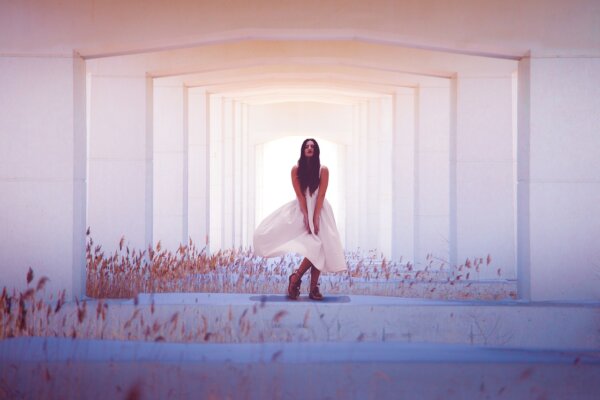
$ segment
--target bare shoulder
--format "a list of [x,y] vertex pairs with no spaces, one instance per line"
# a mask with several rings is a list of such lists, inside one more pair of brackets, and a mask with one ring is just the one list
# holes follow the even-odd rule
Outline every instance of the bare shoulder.
[[298,165],[296,164],[292,167],[291,171],[292,173],[296,173],[298,169]]
[[326,165],[321,165],[321,174],[326,174],[328,175],[329,174],[329,170]]

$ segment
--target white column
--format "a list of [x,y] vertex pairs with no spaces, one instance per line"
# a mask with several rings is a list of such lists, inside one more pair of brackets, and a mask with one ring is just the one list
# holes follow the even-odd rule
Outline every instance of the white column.
[[600,228],[600,157],[600,136],[598,132],[600,119],[600,59],[583,58],[525,58],[519,63],[518,210],[519,288],[522,297],[534,300],[600,300],[599,269],[598,265]]
[[247,214],[246,221],[247,246],[253,246],[253,237],[255,229],[255,225],[259,222],[256,221],[257,199],[256,189],[257,185],[256,179],[257,173],[256,145],[255,138],[251,133],[250,128],[250,122],[252,115],[252,107],[247,104],[243,104],[243,129],[246,140],[246,153],[247,157],[245,163],[247,171],[247,186],[245,191],[247,197],[246,210]]
[[346,233],[347,209],[348,196],[346,196],[347,184],[349,178],[348,175],[348,171],[346,168],[347,162],[348,145],[338,144],[337,147],[337,165],[336,165],[339,176],[337,189],[340,195],[338,198],[338,209],[339,215],[335,215],[337,227],[340,235],[340,239],[345,249],[346,247]]
[[531,271],[530,248],[530,206],[529,202],[530,192],[530,153],[530,130],[531,120],[530,111],[531,61],[529,57],[525,57],[518,64],[518,94],[517,101],[518,105],[517,116],[517,147],[516,152],[517,160],[516,211],[517,217],[516,221],[517,249],[517,274],[518,296],[522,299],[531,300]]
[[243,229],[242,226],[242,193],[243,189],[242,174],[243,152],[242,145],[243,145],[242,130],[242,104],[238,101],[234,101],[233,106],[233,190],[233,247],[239,248],[242,244]]
[[392,176],[393,127],[392,118],[392,98],[388,96],[379,100],[379,129],[377,137],[377,155],[375,164],[377,168],[377,177],[376,181],[378,186],[377,190],[378,196],[376,209],[378,213],[377,233],[378,241],[377,247],[386,259],[390,260],[392,252],[392,195],[393,191]]
[[414,207],[415,167],[414,161],[415,141],[415,98],[414,89],[400,88],[395,92],[394,105],[393,176],[392,245],[392,259],[397,260],[401,259],[414,263]]
[[457,264],[464,263],[467,258],[481,257],[485,258],[488,254],[492,256],[492,267],[482,269],[479,278],[491,278],[498,277],[496,269],[501,268],[501,277],[516,279],[515,258],[515,219],[513,163],[512,106],[512,75],[489,77],[478,77],[458,76],[455,80],[455,126],[451,140],[451,160],[453,171],[452,193],[454,197],[452,203],[451,244],[455,246]]
[[358,154],[357,161],[357,172],[356,176],[357,184],[357,196],[358,244],[359,248],[363,251],[369,250],[369,237],[370,233],[368,230],[368,209],[369,205],[368,200],[369,189],[368,182],[368,128],[368,106],[367,102],[361,102],[359,106],[359,122],[358,143],[357,150]]
[[153,154],[154,160],[153,175],[154,179],[153,190],[153,238],[155,242],[161,241],[162,247],[175,251],[181,243],[187,243],[187,189],[187,152],[186,91],[182,84],[161,84],[158,80],[154,85],[154,101]]
[[225,98],[223,102],[222,119],[223,117],[223,145],[221,155],[223,162],[223,187],[222,210],[223,215],[222,238],[222,249],[229,249],[233,247],[234,243],[234,106],[233,99]]
[[368,250],[376,249],[378,254],[380,253],[379,242],[379,192],[379,152],[378,141],[381,128],[381,102],[378,100],[370,100],[368,103],[368,114],[365,152],[366,176],[365,182],[366,198],[366,202],[367,206],[364,210],[366,217],[365,225],[364,229],[366,233],[364,245]]
[[223,159],[222,155],[223,141],[222,128],[223,130],[223,100],[221,96],[215,95],[209,96],[209,150],[210,154],[209,177],[209,184],[210,188],[209,193],[209,248],[211,252],[217,251],[222,247],[223,211]]
[[46,292],[48,296],[66,288],[68,296],[81,296],[85,289],[85,186],[86,164],[85,97],[85,62],[76,55],[72,57],[18,57],[0,56],[0,168],[0,266],[0,283],[10,289],[25,290],[27,270],[31,267],[35,275],[33,285],[43,276],[50,278]]
[[183,145],[182,143],[183,149],[182,166],[183,172],[182,187],[183,185],[182,195],[183,199],[182,204],[182,242],[184,245],[188,243],[190,238],[189,233],[189,153],[189,118],[188,114],[189,110],[189,93],[188,88],[184,88],[183,93]]
[[241,108],[241,141],[242,157],[241,162],[242,178],[241,193],[242,213],[241,217],[242,237],[242,245],[245,249],[252,245],[252,238],[254,227],[250,220],[251,211],[254,207],[254,203],[253,199],[250,195],[251,180],[253,168],[250,162],[250,158],[252,150],[249,139],[248,118],[248,112],[249,108],[247,104],[242,103]]
[[153,146],[152,141],[152,80],[144,76],[119,76],[91,75],[90,104],[88,213],[88,224],[91,228],[92,235],[96,242],[102,244],[105,250],[112,251],[117,247],[121,236],[125,236],[127,242],[135,248],[143,248],[152,243],[152,202],[153,198],[152,183],[153,178],[152,167]]
[[360,142],[360,122],[361,106],[356,103],[353,107],[352,138],[351,145],[348,146],[348,153],[346,159],[345,169],[347,178],[346,189],[342,195],[347,198],[346,207],[346,251],[355,251],[359,245],[359,222],[360,218],[359,209],[359,198],[360,194],[359,187],[359,162],[360,154],[359,150]]
[[449,256],[449,172],[450,98],[449,85],[437,87],[422,87],[418,88],[417,125],[417,137],[415,143],[415,166],[416,170],[415,195],[415,258],[416,264],[424,265],[427,254],[447,260]]
[[188,92],[188,214],[188,234],[197,247],[201,249],[206,245],[209,226],[209,161],[208,120],[208,102],[206,90],[199,88],[190,88]]
[[263,168],[264,162],[264,144],[260,143],[261,144],[255,144],[253,153],[254,165],[254,173],[253,186],[252,184],[253,189],[255,202],[254,213],[255,220],[254,221],[254,225],[258,225],[264,217],[259,210],[263,210],[263,203],[264,191],[259,193],[256,192],[256,188],[263,188],[264,166]]

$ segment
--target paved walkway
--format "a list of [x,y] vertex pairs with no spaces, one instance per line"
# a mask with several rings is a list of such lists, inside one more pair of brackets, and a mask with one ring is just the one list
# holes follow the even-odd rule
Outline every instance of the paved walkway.
[[[111,329],[117,329],[137,311],[152,325],[152,318],[165,322],[176,312],[179,316],[179,325],[194,331],[205,317],[212,328],[219,327],[233,343],[180,343],[132,340],[90,340],[65,338],[23,337],[0,341],[0,398],[123,399],[203,398],[294,399],[441,399],[501,398],[512,399],[596,399],[600,389],[600,305],[596,303],[526,303],[515,301],[444,301],[371,296],[328,296],[326,302],[314,302],[303,296],[300,301],[289,301],[281,294],[141,294],[136,305],[133,300],[101,300],[109,305],[107,321],[112,319]],[[254,336],[235,333],[245,315]],[[88,310],[95,310],[96,300],[88,299]]]

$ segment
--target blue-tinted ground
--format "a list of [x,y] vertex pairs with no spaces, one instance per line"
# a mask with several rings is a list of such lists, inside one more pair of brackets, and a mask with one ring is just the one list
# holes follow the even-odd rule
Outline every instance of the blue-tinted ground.
[[[130,300],[106,301],[112,325],[104,329],[107,337],[112,328],[116,337],[127,332],[129,339],[113,340],[25,337],[0,341],[0,398],[194,398],[304,399],[309,398],[352,399],[409,398],[422,399],[473,398],[596,399],[600,389],[599,304],[586,304],[461,301],[440,301],[367,296],[330,295],[327,302],[310,302],[304,294],[299,302],[287,301],[282,295],[216,294],[139,295],[137,306]],[[145,315],[147,325],[164,320],[156,336],[139,337],[139,328],[122,328],[133,316]],[[80,327],[79,337],[93,337],[95,325]],[[206,325],[210,335],[187,335]],[[89,318],[94,318],[95,301],[88,301]]]

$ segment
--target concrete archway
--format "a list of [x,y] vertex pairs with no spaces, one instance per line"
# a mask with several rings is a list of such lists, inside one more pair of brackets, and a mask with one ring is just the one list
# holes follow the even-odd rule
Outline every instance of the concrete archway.
[[[431,247],[458,262],[473,252],[491,252],[499,263],[518,266],[521,297],[535,299],[596,299],[598,294],[594,279],[595,244],[588,238],[598,237],[597,211],[597,143],[595,110],[598,82],[597,1],[580,1],[576,7],[558,1],[511,4],[492,2],[477,8],[423,2],[399,5],[383,1],[366,10],[358,4],[310,3],[301,7],[241,4],[226,11],[221,4],[197,5],[190,2],[177,9],[157,4],[144,6],[143,18],[136,1],[114,7],[86,2],[53,12],[51,5],[23,8],[16,4],[1,14],[3,88],[5,111],[0,121],[6,147],[3,190],[6,194],[2,262],[8,265],[40,265],[39,273],[53,277],[56,284],[80,294],[84,284],[85,219],[108,246],[124,233],[138,247],[154,240],[154,165],[157,104],[165,99],[158,92],[170,92],[178,102],[209,107],[206,97],[214,94],[230,96],[278,86],[371,92],[363,104],[388,95],[392,104],[394,171],[392,227],[417,261]],[[183,170],[192,163],[203,165],[202,151],[211,151],[200,135],[202,119],[189,120],[188,107],[180,107],[183,133],[191,127],[194,135],[178,134],[182,144],[162,154],[162,163]],[[195,189],[205,184],[199,176],[188,176],[178,173],[183,198],[202,197]],[[175,232],[190,233],[189,214],[183,201],[179,211],[159,218],[182,220]],[[3,271],[2,279],[19,288],[23,271],[17,268]],[[514,71],[518,68],[518,128],[514,128]],[[372,107],[365,106],[359,114],[376,129],[375,118],[366,118]],[[47,110],[34,120],[29,118],[30,109]],[[154,82],[161,78],[170,88],[157,89]],[[40,244],[34,252],[26,250],[30,241]],[[207,215],[205,205],[192,212]],[[128,192],[107,189],[114,187],[128,187]],[[20,26],[36,26],[23,33]],[[111,227],[99,223],[110,218]],[[563,266],[578,265],[574,271]]]

